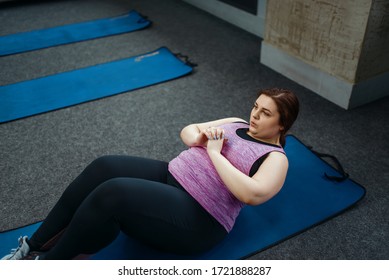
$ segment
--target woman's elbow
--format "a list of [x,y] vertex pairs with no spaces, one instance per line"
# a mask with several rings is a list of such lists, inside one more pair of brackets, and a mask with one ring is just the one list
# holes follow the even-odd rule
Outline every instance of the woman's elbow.
[[252,206],[256,206],[265,202],[266,201],[262,198],[264,197],[251,197],[247,198],[242,201],[244,204]]
[[245,194],[247,195],[242,195],[239,197],[238,198],[241,202],[247,205],[255,206],[256,205],[260,204],[263,199],[263,197],[262,195],[254,194]]
[[259,192],[255,192],[250,195],[247,196],[241,200],[244,203],[251,206],[256,206],[261,204],[271,199],[272,198],[280,191],[281,187],[279,188],[278,188],[271,190]]

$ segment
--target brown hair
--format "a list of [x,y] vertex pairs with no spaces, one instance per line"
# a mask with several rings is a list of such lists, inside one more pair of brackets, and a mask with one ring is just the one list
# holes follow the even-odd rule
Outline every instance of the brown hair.
[[295,94],[289,90],[276,88],[272,88],[268,89],[263,89],[258,92],[258,97],[263,94],[273,99],[276,104],[278,111],[280,115],[280,124],[283,128],[280,135],[280,143],[284,148],[285,144],[285,137],[288,130],[290,129],[297,117],[299,112],[299,102]]

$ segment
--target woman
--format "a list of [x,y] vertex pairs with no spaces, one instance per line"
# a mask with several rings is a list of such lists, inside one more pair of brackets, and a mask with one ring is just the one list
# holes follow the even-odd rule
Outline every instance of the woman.
[[222,240],[231,230],[240,210],[245,204],[258,205],[268,200],[278,193],[285,180],[288,167],[288,161],[283,149],[285,142],[285,135],[297,117],[299,109],[298,100],[292,92],[282,89],[269,89],[260,91],[252,109],[249,124],[240,118],[230,118],[190,125],[181,130],[182,141],[190,148],[168,163],[149,159],[125,156],[104,156],[92,162],[68,187],[47,217],[30,239],[24,237],[19,239],[19,247],[2,259],[72,259],[81,254],[94,254],[114,241],[120,231],[158,249],[179,254],[192,254],[206,251]]

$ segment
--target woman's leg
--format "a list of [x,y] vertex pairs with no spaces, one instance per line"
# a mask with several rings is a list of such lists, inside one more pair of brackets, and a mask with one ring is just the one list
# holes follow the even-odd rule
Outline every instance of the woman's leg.
[[32,250],[40,250],[51,240],[62,232],[68,225],[77,209],[89,194],[97,187],[104,182],[113,178],[121,177],[138,178],[161,182],[166,182],[167,166],[166,162],[135,157],[125,156],[104,156],[95,160],[85,168],[83,172],[68,186],[61,197],[42,224],[28,241]]
[[225,229],[198,204],[185,190],[159,182],[130,178],[116,178],[104,182],[91,193],[83,202],[76,212],[65,232],[56,245],[42,257],[46,259],[71,259],[80,254],[92,254],[97,252],[114,241],[121,230],[128,235],[154,247],[174,253],[196,253],[209,249],[227,235]]

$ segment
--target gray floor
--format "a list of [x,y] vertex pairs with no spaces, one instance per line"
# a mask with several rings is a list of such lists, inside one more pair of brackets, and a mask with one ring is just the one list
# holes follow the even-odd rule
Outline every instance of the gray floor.
[[24,225],[43,219],[69,182],[93,159],[103,154],[130,154],[169,161],[184,148],[178,137],[180,129],[187,124],[231,116],[248,119],[251,106],[258,88],[275,87],[289,88],[297,93],[301,103],[301,113],[292,133],[305,143],[320,151],[336,155],[352,178],[367,189],[367,196],[355,207],[339,216],[252,257],[254,259],[389,259],[388,224],[388,190],[389,174],[388,123],[389,97],[347,112],[259,63],[261,39],[181,1],[175,0],[156,0],[106,1],[71,0],[67,1],[38,1],[28,4],[13,5],[0,3],[0,35],[117,15],[135,8],[154,22],[152,27],[142,31],[10,56],[0,58],[0,85],[8,84],[144,53],[166,45],[174,52],[186,54],[199,65],[192,75],[166,83],[76,106],[0,125],[0,231]]

